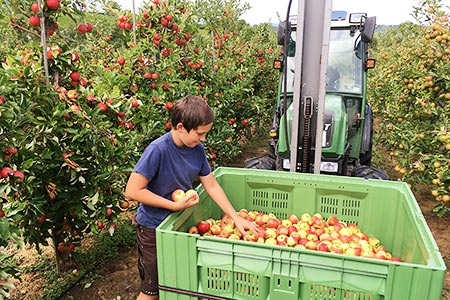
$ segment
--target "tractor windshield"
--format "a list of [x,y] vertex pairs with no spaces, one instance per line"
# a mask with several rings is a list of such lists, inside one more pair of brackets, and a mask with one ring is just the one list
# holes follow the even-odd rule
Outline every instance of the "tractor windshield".
[[[359,35],[357,34],[350,34],[350,29],[346,28],[333,28],[330,33],[329,50],[326,87],[327,92],[346,93],[362,94],[363,70],[362,72],[363,65],[359,54],[355,49],[356,41]],[[296,33],[294,30],[291,35],[287,56],[287,92],[293,92],[294,85],[295,63],[295,43]]]

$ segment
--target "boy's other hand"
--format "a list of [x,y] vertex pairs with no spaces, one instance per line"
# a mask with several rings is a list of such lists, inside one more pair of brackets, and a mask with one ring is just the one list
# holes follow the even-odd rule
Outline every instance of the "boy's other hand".
[[191,207],[199,203],[199,196],[197,192],[195,190],[187,195],[176,202],[172,202],[174,203],[174,211],[177,211]]

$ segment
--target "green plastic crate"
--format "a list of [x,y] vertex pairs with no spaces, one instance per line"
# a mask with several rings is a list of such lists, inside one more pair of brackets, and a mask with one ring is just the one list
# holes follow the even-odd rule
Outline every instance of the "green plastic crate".
[[393,255],[402,258],[402,263],[255,243],[195,235],[186,233],[187,229],[201,220],[210,218],[219,219],[223,213],[200,186],[196,189],[201,197],[198,206],[170,215],[157,229],[157,241],[160,300],[192,299],[309,300],[440,300],[446,268],[440,253],[413,194],[405,183],[323,175],[231,168],[217,168],[214,173],[236,210],[243,208],[276,214],[280,218],[286,218],[289,214],[320,213],[325,217],[335,215],[340,220],[355,223],[369,236],[376,236]]

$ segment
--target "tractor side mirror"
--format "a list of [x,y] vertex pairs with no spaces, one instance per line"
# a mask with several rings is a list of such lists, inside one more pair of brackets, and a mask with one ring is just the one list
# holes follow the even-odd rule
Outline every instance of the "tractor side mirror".
[[363,42],[371,42],[373,38],[376,24],[376,17],[367,17],[363,25],[363,27],[361,31],[361,38]]
[[278,45],[284,45],[285,40],[286,36],[286,34],[287,22],[285,21],[279,23],[277,33],[277,41]]

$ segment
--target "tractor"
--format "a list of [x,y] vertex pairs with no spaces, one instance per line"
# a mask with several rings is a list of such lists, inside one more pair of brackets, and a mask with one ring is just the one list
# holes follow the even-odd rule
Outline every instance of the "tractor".
[[305,0],[299,2],[298,15],[290,16],[290,2],[286,19],[278,25],[278,44],[282,46],[282,59],[274,61],[274,67],[280,70],[279,86],[270,130],[269,155],[265,157],[256,157],[245,160],[244,168],[263,169],[348,176],[387,180],[386,172],[372,166],[373,122],[372,110],[366,98],[367,86],[367,71],[375,67],[375,60],[369,58],[369,45],[373,38],[376,24],[376,17],[367,17],[367,13],[348,13],[344,11],[332,11],[330,1]]

